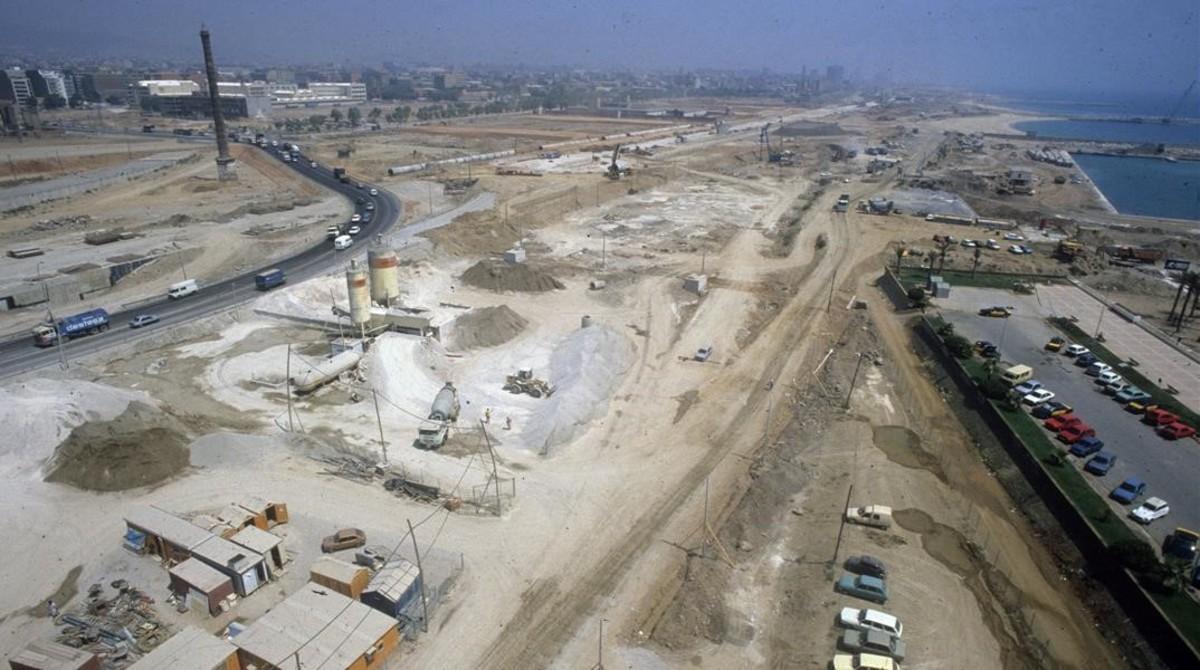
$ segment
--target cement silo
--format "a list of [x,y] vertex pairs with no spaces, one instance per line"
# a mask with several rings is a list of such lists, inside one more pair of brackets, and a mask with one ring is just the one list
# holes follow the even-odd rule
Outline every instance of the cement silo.
[[370,297],[373,302],[386,306],[398,299],[400,294],[398,268],[399,261],[396,253],[393,249],[385,247],[381,238],[377,238],[368,250],[368,264],[370,272]]
[[352,260],[346,274],[348,292],[350,308],[350,317],[352,325],[359,327],[364,326],[370,321],[371,315],[367,271],[356,261]]

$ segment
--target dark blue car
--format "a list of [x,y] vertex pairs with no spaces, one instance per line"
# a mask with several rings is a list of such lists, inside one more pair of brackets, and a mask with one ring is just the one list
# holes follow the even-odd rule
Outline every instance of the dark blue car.
[[1109,452],[1101,451],[1091,458],[1086,464],[1084,468],[1087,472],[1101,476],[1106,475],[1111,469],[1115,463],[1117,456]]
[[1073,409],[1068,404],[1056,400],[1052,400],[1038,405],[1031,410],[1031,414],[1038,419],[1047,419],[1058,414],[1069,412]]
[[1146,488],[1146,483],[1135,477],[1131,477],[1124,481],[1110,492],[1109,498],[1117,501],[1122,504],[1130,504],[1138,497],[1143,494]]
[[1070,453],[1075,456],[1084,457],[1100,452],[1104,445],[1103,441],[1093,436],[1088,436],[1082,438],[1070,446]]
[[1075,365],[1084,368],[1088,367],[1093,363],[1099,360],[1095,355],[1089,352],[1089,353],[1082,354],[1075,359]]

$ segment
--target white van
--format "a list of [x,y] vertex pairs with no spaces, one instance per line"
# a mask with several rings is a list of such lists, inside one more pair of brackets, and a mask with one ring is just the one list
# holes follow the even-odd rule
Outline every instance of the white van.
[[353,238],[348,235],[341,235],[333,240],[335,250],[344,250],[350,248],[353,242]]
[[1020,384],[1032,378],[1033,370],[1030,366],[1019,364],[1006,368],[1001,375],[1001,379],[1010,386]]
[[173,284],[168,288],[167,296],[171,299],[180,299],[198,292],[198,285],[197,281],[193,279],[183,281]]

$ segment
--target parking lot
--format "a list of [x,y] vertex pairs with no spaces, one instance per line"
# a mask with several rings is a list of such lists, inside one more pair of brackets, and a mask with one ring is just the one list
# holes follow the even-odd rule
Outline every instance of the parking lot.
[[[1035,295],[1026,296],[990,289],[954,287],[951,298],[935,301],[946,320],[954,324],[957,332],[972,341],[987,340],[999,346],[1004,366],[1022,363],[1034,368],[1033,378],[1055,393],[1056,399],[1071,405],[1076,413],[1095,429],[1106,450],[1117,455],[1116,464],[1106,476],[1083,475],[1101,495],[1105,496],[1126,477],[1135,476],[1148,483],[1146,496],[1141,497],[1128,509],[1110,500],[1109,504],[1123,515],[1147,496],[1164,498],[1171,505],[1171,514],[1145,528],[1157,544],[1177,526],[1200,529],[1200,494],[1197,487],[1197,475],[1200,471],[1200,444],[1191,439],[1166,441],[1104,393],[1072,358],[1044,350],[1046,342],[1059,333],[1044,320],[1054,313]],[[1014,309],[1010,318],[993,318],[978,316],[978,309],[993,305],[1011,305]],[[1085,460],[1073,456],[1068,459],[1081,469]]]

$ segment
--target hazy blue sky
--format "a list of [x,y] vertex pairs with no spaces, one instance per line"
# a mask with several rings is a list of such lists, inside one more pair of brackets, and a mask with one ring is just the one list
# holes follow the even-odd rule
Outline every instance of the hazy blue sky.
[[537,0],[254,0],[193,2],[185,0],[7,0],[0,25],[5,27],[0,45],[28,48],[40,44],[73,55],[102,54],[199,59],[197,28],[204,21],[213,33],[219,62],[428,62],[569,65],[645,68],[771,68],[782,71],[839,63],[864,76],[890,69],[895,79],[991,89],[1012,88],[1084,91],[1156,90],[1181,92],[1200,70],[1200,4],[1195,0],[1070,0],[1043,1],[943,0],[607,0],[588,2]]

